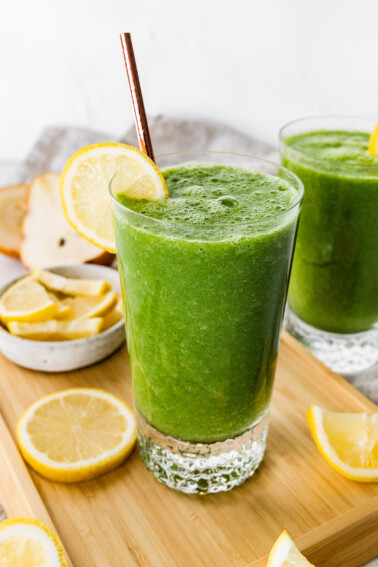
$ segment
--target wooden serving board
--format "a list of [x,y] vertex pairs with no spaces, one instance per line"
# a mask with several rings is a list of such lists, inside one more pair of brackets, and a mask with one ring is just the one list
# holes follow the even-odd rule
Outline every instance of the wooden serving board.
[[377,407],[341,378],[331,373],[292,338],[284,333],[280,353],[271,416],[271,423],[266,456],[256,475],[232,492],[203,496],[187,496],[160,485],[144,467],[136,450],[123,466],[97,480],[70,486],[48,482],[27,468],[15,447],[14,433],[17,420],[27,407],[39,397],[65,388],[81,386],[105,388],[131,402],[131,389],[127,354],[124,348],[102,363],[81,371],[64,374],[45,374],[22,369],[0,356],[0,411],[4,419],[0,423],[0,497],[8,516],[34,516],[46,521],[58,530],[74,567],[187,567],[206,566],[265,567],[269,550],[284,527],[316,567],[358,567],[378,553],[378,484],[364,484],[347,480],[334,471],[319,454],[310,436],[305,417],[308,405],[315,404],[337,411],[377,411]]

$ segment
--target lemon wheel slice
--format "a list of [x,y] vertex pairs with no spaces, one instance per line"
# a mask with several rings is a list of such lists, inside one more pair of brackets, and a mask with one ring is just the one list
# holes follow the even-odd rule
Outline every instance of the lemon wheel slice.
[[49,395],[34,403],[25,413],[20,420],[17,427],[17,439],[24,458],[36,471],[46,478],[60,482],[75,482],[94,478],[119,466],[132,451],[136,440],[136,424],[133,412],[122,400],[102,390],[87,388],[75,388]]
[[43,286],[28,275],[9,287],[0,298],[0,317],[4,322],[11,321],[27,322],[44,321],[58,314],[60,309],[55,302],[51,299]]
[[49,527],[39,520],[26,518],[11,518],[0,523],[0,565],[5,565],[9,567],[68,567],[64,554],[62,543],[54,531],[52,531]]
[[311,433],[320,452],[330,465],[338,472],[344,476],[351,479],[364,482],[378,482],[378,413],[370,415],[363,413],[347,413],[331,412],[316,406],[311,406],[306,414]]
[[314,567],[299,551],[286,531],[283,531],[273,546],[268,559],[267,567]]
[[370,135],[369,141],[368,150],[371,155],[377,155],[378,153],[378,122],[373,129]]
[[67,218],[72,227],[82,236],[97,246],[110,252],[115,252],[115,241],[113,219],[113,204],[109,192],[110,181],[116,176],[117,180],[117,187],[130,198],[153,200],[166,198],[168,193],[165,181],[163,176],[152,160],[136,148],[122,144],[111,143],[88,146],[80,150],[70,158],[64,168],[61,178],[60,194],[64,211]]

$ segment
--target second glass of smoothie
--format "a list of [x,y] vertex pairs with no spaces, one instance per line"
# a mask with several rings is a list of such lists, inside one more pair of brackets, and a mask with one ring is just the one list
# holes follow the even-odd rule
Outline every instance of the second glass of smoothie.
[[282,163],[300,177],[304,184],[305,190],[289,292],[288,330],[312,350],[314,354],[334,370],[345,374],[360,371],[378,362],[378,155],[371,155],[368,150],[369,136],[376,121],[361,118],[335,117],[316,117],[294,121],[283,128],[280,134]]
[[126,326],[141,455],[147,467],[158,480],[173,488],[189,493],[229,490],[253,474],[263,458],[268,426],[268,414],[303,186],[296,176],[281,166],[246,156],[208,152],[187,154],[176,154],[157,158],[157,165],[163,172],[169,191],[169,199],[154,202],[126,199],[122,194],[122,175],[118,174],[111,182],[111,192],[114,198],[117,253],[125,306]]

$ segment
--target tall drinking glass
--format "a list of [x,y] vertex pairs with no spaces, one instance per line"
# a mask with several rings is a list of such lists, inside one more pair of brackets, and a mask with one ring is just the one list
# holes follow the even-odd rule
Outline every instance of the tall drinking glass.
[[127,338],[138,427],[140,454],[147,467],[158,480],[173,488],[189,493],[227,491],[253,474],[263,458],[268,427],[268,414],[303,186],[296,176],[281,166],[251,157],[213,152],[168,155],[157,158],[157,165],[164,172],[170,195],[168,201],[153,202],[128,201],[122,198],[122,176],[112,179],[110,191],[114,199],[117,253],[125,307]]
[[373,120],[358,118],[336,117],[316,117],[295,121],[283,127],[280,134],[282,164],[298,175],[304,183],[305,191],[289,293],[289,303],[288,330],[308,347],[319,358],[335,371],[347,374],[365,369],[378,361],[378,156],[372,156],[368,151],[369,135],[375,124]]

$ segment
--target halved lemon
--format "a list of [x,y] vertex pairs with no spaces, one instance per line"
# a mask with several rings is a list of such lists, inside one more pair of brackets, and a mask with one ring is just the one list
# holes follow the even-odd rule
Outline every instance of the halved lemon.
[[364,413],[347,413],[331,412],[316,406],[311,406],[306,414],[311,433],[320,452],[327,461],[337,472],[350,479],[365,482],[378,482],[378,412],[371,415]]
[[11,321],[27,322],[38,321],[44,321],[58,314],[59,308],[53,300],[49,296],[45,288],[31,277],[28,276],[21,279],[11,286],[0,298],[0,317],[4,322]]
[[62,544],[56,533],[45,524],[38,520],[30,518],[11,518],[0,523],[0,564],[9,567],[68,567],[66,561]]
[[274,544],[269,555],[267,567],[314,567],[300,552],[295,545],[293,541],[285,530],[284,530]]
[[75,388],[49,395],[34,403],[25,413],[20,420],[17,427],[17,439],[24,458],[38,473],[51,480],[69,483],[95,478],[119,466],[132,451],[136,440],[136,423],[134,414],[125,402],[106,391],[88,388]]
[[54,319],[39,323],[25,323],[12,321],[8,323],[8,329],[11,334],[26,339],[44,341],[59,341],[74,340],[86,338],[99,334],[102,329],[103,321],[102,317],[94,317],[90,319],[84,319],[63,321]]
[[377,155],[378,153],[378,122],[373,129],[370,135],[369,142],[368,150],[371,155]]
[[56,291],[68,295],[80,295],[97,296],[106,292],[111,288],[110,284],[104,280],[77,278],[68,278],[58,274],[49,271],[36,268],[32,273],[32,277],[52,291]]
[[82,236],[95,245],[110,252],[115,252],[115,243],[112,200],[109,193],[109,184],[116,175],[118,189],[131,198],[137,199],[156,200],[168,197],[167,187],[163,176],[153,161],[136,148],[122,144],[114,143],[107,143],[88,146],[80,150],[69,159],[64,168],[61,178],[60,192],[64,212],[71,226]]

